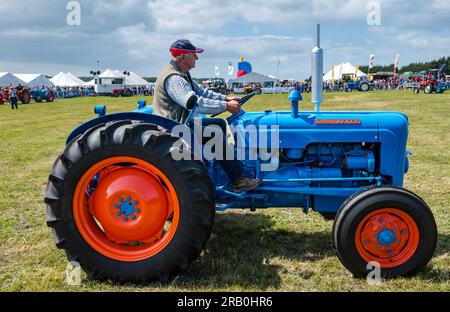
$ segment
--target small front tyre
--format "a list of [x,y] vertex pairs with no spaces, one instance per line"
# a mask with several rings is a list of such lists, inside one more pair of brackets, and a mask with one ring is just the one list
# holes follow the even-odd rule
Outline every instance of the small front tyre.
[[437,243],[437,230],[434,218],[429,208],[421,198],[409,191],[398,187],[375,187],[357,193],[351,196],[341,207],[336,218],[333,229],[333,242],[339,258],[343,265],[356,277],[365,277],[372,269],[369,262],[381,268],[381,276],[386,277],[413,275],[417,273],[425,267],[432,257]]

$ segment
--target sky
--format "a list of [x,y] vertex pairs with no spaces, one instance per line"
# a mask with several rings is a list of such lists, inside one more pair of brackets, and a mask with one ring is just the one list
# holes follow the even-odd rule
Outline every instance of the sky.
[[192,73],[193,77],[213,77],[217,65],[221,77],[228,78],[227,67],[229,62],[237,63],[241,57],[250,62],[255,72],[276,76],[282,79],[305,80],[311,73],[311,53],[315,26],[319,22],[322,28],[322,47],[324,51],[324,71],[328,71],[332,65],[344,62],[367,65],[370,54],[375,54],[375,65],[393,64],[396,53],[400,54],[400,66],[450,55],[450,1],[434,0],[376,0],[275,0],[267,1],[253,0],[237,1],[215,0],[81,0],[77,1],[59,0],[17,0],[1,2],[0,10],[0,38],[2,45],[0,52],[0,72],[55,74],[61,71],[69,71],[79,76],[88,76],[91,70],[102,70],[109,68],[132,71],[144,77],[156,76],[170,57],[168,49],[175,40],[181,38],[189,39],[194,45],[205,49]]

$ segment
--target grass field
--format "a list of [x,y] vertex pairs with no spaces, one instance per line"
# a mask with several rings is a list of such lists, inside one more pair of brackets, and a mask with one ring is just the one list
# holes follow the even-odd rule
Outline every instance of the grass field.
[[[0,107],[0,290],[7,291],[219,291],[444,291],[450,291],[450,95],[414,95],[409,91],[326,94],[323,110],[387,110],[404,112],[410,116],[409,148],[416,154],[411,160],[410,172],[406,177],[405,187],[422,196],[434,212],[439,232],[438,246],[434,258],[424,271],[412,278],[400,278],[384,281],[378,286],[368,285],[365,280],[356,280],[340,263],[332,248],[331,237],[332,222],[323,220],[316,212],[305,215],[298,209],[272,209],[249,212],[240,210],[217,214],[214,232],[201,257],[183,274],[168,284],[130,285],[120,286],[107,283],[100,283],[83,278],[81,286],[68,286],[65,280],[66,256],[54,246],[50,230],[45,224],[43,196],[48,174],[55,159],[63,149],[67,135],[81,122],[93,118],[93,107],[97,104],[107,104],[109,112],[127,111],[135,108],[136,98],[121,99],[105,98],[88,98],[61,100],[53,103],[21,105],[19,111],[12,111],[8,104]],[[289,109],[287,95],[262,95],[255,98],[246,105],[246,110]],[[309,95],[305,95],[303,105],[311,108]]]

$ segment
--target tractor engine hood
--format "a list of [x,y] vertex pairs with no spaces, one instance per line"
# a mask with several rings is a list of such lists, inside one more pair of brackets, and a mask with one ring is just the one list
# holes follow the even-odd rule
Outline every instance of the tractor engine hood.
[[380,135],[385,135],[391,133],[400,139],[400,142],[405,142],[408,134],[408,120],[407,116],[401,113],[393,112],[303,112],[299,114],[298,118],[293,118],[290,112],[273,112],[269,110],[263,112],[245,112],[235,119],[229,120],[233,126],[239,125],[245,127],[251,125],[258,127],[265,126],[269,128],[275,126],[279,126],[280,136],[280,147],[291,148],[295,147],[297,148],[311,142],[380,142]]

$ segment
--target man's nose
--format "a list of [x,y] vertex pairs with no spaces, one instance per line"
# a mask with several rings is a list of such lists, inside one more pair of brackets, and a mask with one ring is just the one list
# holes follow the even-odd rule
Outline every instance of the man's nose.
[[196,60],[198,60],[198,58],[197,54],[194,54]]

